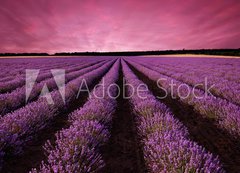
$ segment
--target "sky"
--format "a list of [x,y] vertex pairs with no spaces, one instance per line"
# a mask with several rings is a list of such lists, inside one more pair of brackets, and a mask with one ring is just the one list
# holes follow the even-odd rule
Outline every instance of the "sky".
[[0,53],[11,52],[42,52],[53,53],[57,52],[114,51],[130,51],[153,50],[186,49],[217,48],[240,48],[240,0],[0,0]]

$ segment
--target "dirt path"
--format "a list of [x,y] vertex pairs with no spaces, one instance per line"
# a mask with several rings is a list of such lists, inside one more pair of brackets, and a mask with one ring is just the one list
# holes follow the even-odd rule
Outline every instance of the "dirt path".
[[100,173],[144,173],[146,168],[144,164],[143,155],[139,140],[137,136],[136,127],[134,116],[131,112],[130,106],[128,100],[123,99],[123,81],[122,83],[123,75],[121,70],[119,80],[117,84],[121,89],[121,93],[120,97],[116,100],[118,101],[118,106],[115,114],[113,118],[113,122],[111,132],[111,136],[109,141],[102,149],[102,153],[104,160],[106,164],[105,168]]
[[[225,170],[230,173],[240,173],[240,142],[234,139],[226,132],[216,126],[213,121],[202,117],[202,116],[194,111],[193,107],[183,104],[179,100],[173,99],[169,96],[165,99],[161,99],[160,101],[166,104],[177,118],[187,127],[190,134],[190,138],[194,141],[203,146],[209,151],[214,154],[218,155],[223,165]],[[148,78],[129,64],[128,64],[137,76],[145,83],[146,83],[155,96],[163,96],[164,94],[157,86],[156,82],[153,81]]]
[[[49,140],[53,143],[55,140],[55,133],[63,128],[66,128],[70,126],[69,122],[68,121],[68,115],[75,110],[83,106],[85,102],[86,102],[88,97],[88,93],[86,92],[82,92],[76,100],[70,104],[70,107],[64,112],[54,117],[46,128],[43,129],[36,134],[31,141],[29,141],[23,149],[23,154],[18,156],[9,155],[4,158],[4,163],[3,167],[2,172],[7,173],[24,173],[28,172],[33,168],[37,168],[39,167],[42,160],[46,160],[47,159],[44,153],[43,145],[44,145],[47,140]],[[90,90],[100,81],[102,76],[99,77],[99,78],[95,80],[92,86],[88,86]]]

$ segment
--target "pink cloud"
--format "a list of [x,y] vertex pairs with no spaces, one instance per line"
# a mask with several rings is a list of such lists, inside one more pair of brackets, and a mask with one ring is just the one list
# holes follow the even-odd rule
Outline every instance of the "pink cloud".
[[1,0],[0,13],[0,36],[1,40],[0,45],[0,52],[47,52],[51,53],[65,51],[114,51],[137,50],[181,49],[184,48],[188,49],[203,48],[240,48],[240,15],[239,11],[240,7],[240,0],[204,0],[200,1],[194,0],[184,0],[186,1],[172,0],[167,1],[159,0],[146,1],[132,0],[115,1],[113,0],[104,0],[100,1],[94,0],[41,0],[37,1],[27,0],[18,1],[12,0]]

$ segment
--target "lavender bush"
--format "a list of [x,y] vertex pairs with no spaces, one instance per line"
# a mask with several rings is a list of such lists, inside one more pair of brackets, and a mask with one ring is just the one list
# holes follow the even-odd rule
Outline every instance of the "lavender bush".
[[[140,94],[148,99],[141,99],[136,93],[130,100],[133,106],[134,111],[137,116],[138,126],[138,134],[142,137],[142,141],[144,148],[144,156],[145,160],[150,172],[161,172],[165,173],[170,172],[176,173],[181,172],[194,172],[203,173],[207,172],[216,173],[225,172],[222,168],[218,158],[214,156],[203,148],[192,141],[188,138],[188,134],[187,130],[171,113],[166,106],[156,100],[149,90],[146,90]],[[136,88],[142,83],[132,72],[124,61],[122,61],[123,71],[125,77],[127,82]],[[127,89],[131,93],[131,87]]]
[[10,114],[8,114],[0,119],[0,136],[1,142],[0,140],[1,152],[5,153],[4,152],[6,149],[11,148],[11,151],[16,154],[20,152],[22,147],[26,141],[30,140],[32,135],[36,133],[41,129],[45,127],[51,119],[64,109],[67,109],[71,103],[76,97],[76,95],[79,89],[78,87],[82,80],[86,80],[87,84],[90,86],[94,80],[105,73],[110,67],[113,63],[113,61],[110,61],[99,68],[94,70],[79,77],[72,81],[66,85],[66,95],[65,93],[66,100],[65,105],[60,94],[57,90],[51,94],[55,104],[53,105],[48,104],[45,98],[41,98],[35,102],[33,102],[22,108]]
[[[26,101],[26,86],[25,86],[18,88],[11,93],[1,94],[0,97],[0,115],[4,115],[9,112],[13,111],[20,107],[24,105]],[[58,88],[57,87],[55,80],[52,78],[44,80],[40,82],[35,84],[28,99],[28,103],[37,98],[41,93],[42,89],[45,84],[48,86],[49,91],[52,91]],[[81,70],[74,71],[66,74],[65,78],[65,82],[66,84],[72,80],[76,78],[97,68],[104,64],[105,62],[95,64],[94,66],[92,62],[91,63],[87,63],[78,67]],[[70,69],[65,70],[68,72],[69,70]]]
[[[184,83],[181,83],[181,82],[174,79],[161,74],[142,65],[136,63],[132,61],[127,61],[133,66],[144,74],[150,79],[157,82],[159,78],[163,78],[167,80],[161,81],[160,82],[161,86],[166,89],[169,93],[172,93],[175,97],[180,99],[183,103],[188,104],[193,106],[196,111],[197,111],[205,117],[215,120],[215,121],[219,127],[224,129],[228,131],[234,137],[239,137],[240,135],[240,107],[225,100],[220,98],[214,97],[210,95],[206,95],[203,91],[196,89],[195,91],[195,95],[191,93],[188,97],[184,98],[179,96],[180,95],[186,95],[186,91],[184,90],[177,90],[177,87]],[[171,90],[169,86],[169,84],[173,81],[176,85],[175,89]],[[200,97],[204,97],[201,99],[197,98],[196,96]],[[191,86],[189,86],[190,90],[192,90]]]
[[68,129],[64,129],[56,134],[57,138],[55,147],[48,142],[45,146],[45,150],[47,151],[48,155],[48,159],[47,163],[42,162],[40,170],[34,169],[30,172],[55,172],[53,173],[62,172],[82,172],[80,173],[96,172],[100,170],[104,165],[102,158],[98,151],[98,147],[105,143],[108,139],[110,135],[107,129],[112,120],[112,116],[115,111],[117,105],[116,100],[108,96],[117,96],[117,88],[115,87],[103,98],[96,97],[96,93],[102,92],[105,89],[110,85],[116,82],[118,78],[119,67],[120,61],[118,60],[111,69],[104,77],[105,81],[104,86],[100,86],[95,89],[91,94],[88,101],[81,109],[77,110],[70,115],[70,121],[72,124]]

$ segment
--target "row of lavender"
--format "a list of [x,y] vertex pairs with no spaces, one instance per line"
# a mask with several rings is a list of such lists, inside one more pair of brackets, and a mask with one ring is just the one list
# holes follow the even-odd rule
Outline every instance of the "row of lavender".
[[[44,57],[38,58],[16,58],[12,57],[10,58],[0,59],[0,68],[2,69],[2,73],[0,75],[1,78],[0,81],[5,80],[3,81],[7,81],[7,78],[12,79],[16,77],[23,76],[24,76],[25,72],[25,70],[29,68],[34,69],[42,69],[40,70],[45,71],[51,69],[52,69],[53,66],[59,67],[59,68],[67,66],[73,66],[77,64],[92,61],[96,60],[94,59],[96,58],[87,57],[83,57],[73,58],[69,57],[67,58],[63,57],[59,57],[43,58]],[[108,59],[106,58],[99,58],[99,60]]]
[[[27,100],[26,99],[26,88],[27,86],[20,87],[10,93],[2,94],[0,94],[0,115],[2,116],[19,108],[25,105],[25,104],[35,100],[41,93],[42,89],[47,84],[49,92],[50,91],[52,91],[58,88],[54,79],[52,78],[49,78],[45,79],[40,82],[36,82],[36,83],[33,87],[29,96]],[[66,84],[77,77],[82,75],[94,69],[99,67],[105,63],[105,61],[103,62],[95,62],[85,63],[81,65],[80,64],[77,68],[73,68],[76,70],[72,72],[72,68],[68,69],[67,67],[65,77],[65,82]]]
[[[128,60],[129,63],[144,74],[150,79],[154,81],[159,83],[163,88],[184,103],[193,106],[195,110],[205,117],[214,120],[219,127],[227,131],[237,138],[240,136],[240,107],[227,101],[220,98],[214,97],[210,95],[206,95],[202,90],[195,90],[195,92],[190,92],[187,97],[180,97],[182,96],[186,96],[186,90],[181,90],[177,89],[184,83],[164,75],[151,69],[151,67],[147,65],[141,65],[135,62]],[[177,85],[174,89],[170,88],[170,84],[172,82]],[[189,86],[189,90],[193,91],[193,87]],[[159,82],[159,78],[166,79]]]
[[55,63],[48,65],[47,66],[46,62],[41,64],[32,65],[28,63],[24,64],[17,64],[15,63],[13,67],[8,67],[2,68],[4,67],[0,68],[3,69],[3,75],[5,75],[1,78],[0,85],[0,93],[3,93],[11,91],[15,89],[20,86],[23,86],[25,83],[25,77],[26,69],[41,69],[41,75],[38,80],[41,80],[51,76],[50,75],[48,71],[50,71],[50,69],[65,68],[66,66],[73,67],[77,65],[73,64],[65,63],[58,64],[60,63]]
[[[219,173],[224,172],[218,159],[211,154],[207,152],[204,148],[191,141],[188,136],[188,132],[186,128],[175,118],[165,105],[157,101],[156,99],[137,77],[132,72],[124,61],[122,62],[123,68],[123,72],[125,77],[128,84],[132,86],[127,88],[129,95],[133,95],[130,100],[133,106],[133,109],[137,117],[138,129],[139,136],[141,136],[142,142],[144,146],[144,158],[148,167],[150,170],[150,172],[170,172],[174,173],[181,172],[204,172]],[[139,85],[140,87],[141,93],[136,92]]]
[[[208,86],[212,86],[210,92],[215,96],[220,97],[229,101],[235,104],[240,105],[240,86],[238,81],[230,81],[221,77],[222,76],[218,76],[215,74],[221,74],[221,72],[211,73],[211,71],[200,72],[196,72],[193,74],[199,74],[197,75],[192,75],[186,72],[182,72],[182,73],[178,71],[173,67],[169,68],[165,68],[161,66],[157,66],[157,67],[152,66],[152,69],[155,69],[161,73],[170,77],[172,77],[178,80],[188,84],[192,86],[196,86],[198,83],[197,88],[204,90],[205,86],[206,87],[205,83],[206,81]],[[182,65],[182,69],[186,71],[192,71],[188,69],[190,68],[189,67]]]
[[[58,64],[60,63],[56,63],[56,62],[48,66],[47,64],[48,60],[44,63],[39,63],[42,65],[36,66],[38,65],[33,66],[28,66],[29,64],[22,65],[21,68],[22,75],[12,76],[15,77],[11,80],[5,80],[2,82],[0,82],[0,93],[3,93],[10,92],[20,87],[24,86],[26,79],[26,74],[25,76],[26,70],[27,69],[40,69],[41,71],[41,73],[36,80],[36,82],[39,82],[48,78],[51,78],[52,76],[51,72],[49,71],[52,69],[64,69],[67,67],[68,67],[66,70],[67,73],[75,71],[80,69],[79,66],[79,65],[83,65],[86,63],[91,63],[89,62],[96,63],[96,60],[93,58],[88,59],[88,60],[83,58],[81,61],[77,60],[68,62],[68,61],[61,63],[61,65]],[[105,60],[104,59],[100,58],[101,59],[97,61]],[[45,65],[49,67],[47,67],[43,66]],[[42,61],[43,60],[38,60],[40,61]],[[36,63],[38,64],[38,61]],[[16,69],[18,69],[17,66]]]
[[[41,64],[33,65],[28,63],[26,64],[19,64],[13,63],[15,64],[7,64],[9,63],[0,66],[1,69],[4,69],[2,74],[1,75],[0,83],[4,82],[8,82],[12,80],[17,77],[23,77],[25,75],[25,71],[26,67],[29,68],[40,69],[44,72],[52,68],[52,66],[58,68],[63,66],[63,62],[62,64],[58,63],[56,63],[49,65],[44,66],[44,64],[40,65]],[[71,65],[69,64],[64,64],[67,65]]]
[[[50,142],[46,142],[45,149],[48,154],[48,159],[46,163],[43,161],[39,170],[34,169],[30,172],[55,172],[53,173],[62,172],[79,172],[83,173],[92,172],[96,172],[104,166],[104,162],[99,151],[99,147],[105,143],[109,138],[110,134],[108,130],[110,128],[112,120],[112,116],[115,111],[117,103],[115,99],[114,99],[117,95],[117,86],[113,84],[118,80],[120,60],[117,61],[108,73],[106,74],[98,87],[94,89],[89,97],[89,99],[82,108],[74,112],[69,116],[69,120],[72,124],[68,129],[64,129],[56,134],[57,139],[54,147]],[[102,95],[103,90],[109,93],[103,98],[97,98]]]
[[215,95],[221,97],[229,101],[240,105],[240,78],[236,74],[240,73],[240,62],[238,59],[225,61],[220,59],[215,60],[215,61],[207,59],[202,58],[201,61],[197,61],[196,58],[192,60],[191,58],[185,59],[183,58],[177,61],[172,61],[168,60],[164,61],[160,58],[156,58],[150,60],[146,58],[141,58],[139,62],[150,65],[153,70],[155,69],[161,73],[168,76],[188,84],[195,87],[197,83],[199,89],[204,89],[205,85],[204,83],[206,78],[209,86],[215,85],[210,91]]
[[169,68],[169,70],[173,69],[173,68],[179,72],[183,73],[188,76],[193,76],[199,79],[202,75],[213,76],[219,79],[217,80],[223,79],[224,81],[226,80],[230,82],[235,82],[240,80],[240,77],[236,74],[240,73],[240,69],[239,68],[240,64],[240,60],[237,58],[219,58],[207,57],[204,56],[199,58],[195,57],[179,57],[181,58],[173,57],[164,57],[156,58],[146,57],[148,58],[140,57],[134,59],[138,60],[166,68]]
[[[0,119],[0,157],[1,155],[0,161],[4,157],[5,151],[11,151],[13,155],[21,152],[22,148],[27,141],[32,139],[31,138],[33,134],[34,136],[37,132],[45,127],[51,119],[60,114],[62,110],[67,110],[71,103],[75,100],[81,84],[84,79],[86,82],[87,86],[91,86],[93,82],[107,72],[112,65],[115,60],[111,60],[106,63],[100,67],[96,69],[92,69],[90,73],[88,69],[87,69],[85,74],[73,80],[66,85],[65,92],[65,104],[62,99],[61,95],[58,90],[51,92],[52,97],[54,100],[54,105],[49,104],[45,98],[40,98],[36,101],[26,105],[26,106],[10,114],[8,114]],[[86,85],[82,85],[81,87],[86,87]],[[6,154],[10,154],[9,152]]]
[[24,59],[9,58],[7,59],[0,59],[1,65],[0,63],[0,68],[4,70],[2,72],[0,75],[1,79],[0,80],[1,82],[4,81],[10,80],[17,76],[23,76],[24,74],[25,69],[28,68],[41,69],[44,71],[48,69],[51,69],[52,66],[59,66],[68,65],[72,65],[72,63],[70,62],[55,60],[56,61],[49,59],[45,58],[43,62],[43,60],[35,59],[24,58]]

